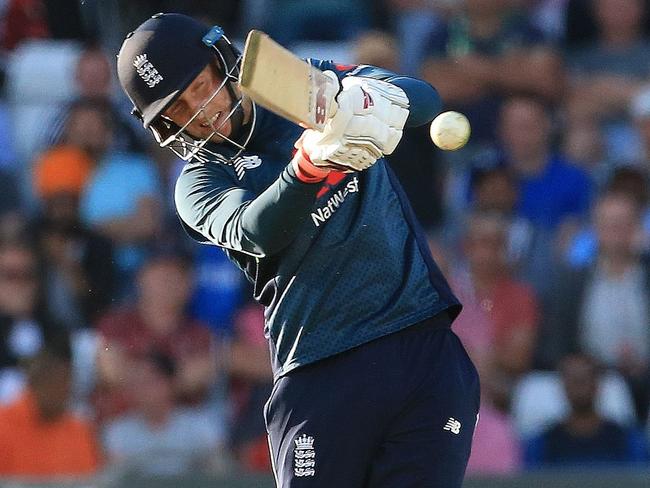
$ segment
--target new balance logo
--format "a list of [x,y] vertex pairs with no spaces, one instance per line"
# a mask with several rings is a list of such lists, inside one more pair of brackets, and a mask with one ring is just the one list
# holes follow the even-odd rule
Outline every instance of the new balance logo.
[[300,477],[315,476],[315,460],[316,454],[314,448],[314,437],[303,434],[294,440],[295,444],[294,455],[294,473],[296,477]]
[[237,176],[240,180],[244,177],[247,170],[253,169],[258,167],[262,164],[262,160],[256,155],[250,156],[243,156],[238,158],[232,163],[235,169]]
[[453,432],[451,433],[456,434],[456,435],[460,433],[461,426],[460,422],[453,418],[449,418],[447,422],[443,428],[443,430]]

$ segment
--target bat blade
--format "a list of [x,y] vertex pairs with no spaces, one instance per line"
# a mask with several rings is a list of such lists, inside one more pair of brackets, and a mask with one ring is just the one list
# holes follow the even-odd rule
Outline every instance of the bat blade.
[[331,98],[336,92],[333,81],[316,68],[301,59],[274,41],[266,34],[257,30],[252,30],[247,37],[241,67],[239,82],[242,92],[258,104],[287,119],[307,127],[318,130],[323,130],[329,114]]

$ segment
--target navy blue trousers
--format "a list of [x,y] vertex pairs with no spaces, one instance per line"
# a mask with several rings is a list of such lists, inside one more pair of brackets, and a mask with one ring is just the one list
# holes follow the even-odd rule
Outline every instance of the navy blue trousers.
[[479,382],[477,372],[458,338],[448,326],[449,320],[444,313],[437,317],[343,353],[297,369],[277,380],[264,410],[275,477],[278,488],[456,488],[461,486],[470,451],[479,405]]

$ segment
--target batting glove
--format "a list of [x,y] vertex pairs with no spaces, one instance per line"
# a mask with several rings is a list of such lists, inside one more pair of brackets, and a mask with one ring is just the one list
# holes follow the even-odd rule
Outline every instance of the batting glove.
[[[303,152],[315,167],[348,172],[365,170],[370,167],[383,155],[392,153],[402,137],[402,131],[408,115],[408,98],[400,88],[383,81],[368,78],[348,77],[342,80],[342,88],[331,108],[331,115],[323,131],[307,130],[296,144]],[[324,71],[327,76],[338,81],[336,74],[330,71]]]
[[390,83],[380,80],[369,78],[350,76],[343,79],[341,83],[342,89],[336,98],[338,109],[334,116],[340,111],[352,112],[353,116],[344,130],[343,136],[347,144],[354,145],[366,145],[374,147],[377,152],[386,155],[390,154],[394,151],[402,137],[403,129],[409,114],[409,100],[402,89]]
[[342,132],[350,119],[345,112],[339,111],[337,115],[329,119],[323,132],[310,129],[304,131],[301,137],[295,144],[308,158],[315,167],[348,172],[365,170],[374,164],[381,154],[372,144],[361,140],[359,144],[348,144],[343,137]]

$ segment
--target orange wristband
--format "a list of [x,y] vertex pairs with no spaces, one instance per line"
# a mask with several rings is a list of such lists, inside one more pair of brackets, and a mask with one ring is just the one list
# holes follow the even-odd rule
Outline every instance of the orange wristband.
[[322,182],[327,177],[331,170],[317,167],[312,163],[309,157],[305,152],[303,148],[301,147],[294,156],[292,160],[292,165],[296,174],[296,177],[301,181],[305,183],[313,183]]

